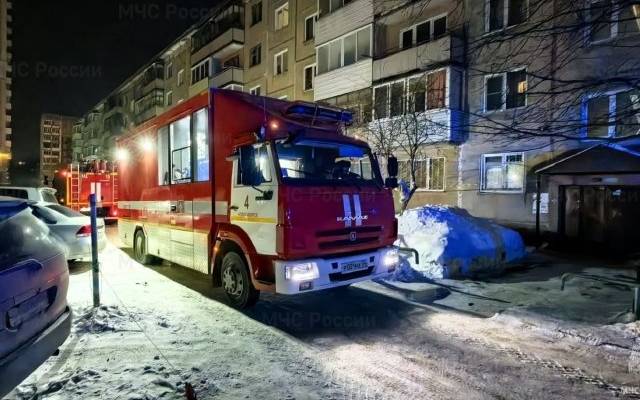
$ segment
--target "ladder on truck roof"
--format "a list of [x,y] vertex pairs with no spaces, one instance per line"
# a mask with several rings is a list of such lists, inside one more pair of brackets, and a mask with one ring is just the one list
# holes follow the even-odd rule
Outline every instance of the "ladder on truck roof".
[[70,165],[69,172],[70,174],[69,179],[67,195],[67,205],[75,211],[79,211],[80,207],[81,178],[80,167],[79,163],[73,163]]

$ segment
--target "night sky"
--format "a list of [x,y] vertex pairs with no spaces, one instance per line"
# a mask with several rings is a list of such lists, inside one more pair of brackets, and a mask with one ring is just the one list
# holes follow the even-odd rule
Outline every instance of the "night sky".
[[[199,20],[206,11],[216,4],[217,0],[146,1],[142,0],[13,0],[13,48],[12,123],[14,153],[12,179],[14,183],[23,184],[36,174],[39,155],[39,124],[41,113],[48,112],[76,116],[81,116],[191,25]],[[18,160],[27,162],[27,167],[17,167]]]

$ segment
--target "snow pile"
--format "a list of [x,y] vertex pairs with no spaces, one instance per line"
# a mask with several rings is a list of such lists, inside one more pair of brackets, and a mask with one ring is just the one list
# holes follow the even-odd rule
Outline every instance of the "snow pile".
[[402,263],[395,276],[396,281],[414,281],[423,278],[448,278],[473,276],[479,273],[500,270],[507,263],[523,257],[525,253],[525,246],[519,234],[512,230],[483,219],[473,217],[466,211],[458,208],[439,206],[426,206],[409,210],[399,217],[399,238],[396,245],[416,249],[419,254],[419,265],[415,265],[415,260],[411,257]]

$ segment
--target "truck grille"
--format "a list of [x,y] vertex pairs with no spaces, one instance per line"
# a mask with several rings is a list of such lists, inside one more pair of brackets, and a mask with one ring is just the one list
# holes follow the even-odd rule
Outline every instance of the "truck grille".
[[[316,236],[318,239],[318,247],[323,250],[335,248],[341,248],[365,244],[375,243],[379,241],[382,230],[382,226],[369,226],[365,227],[360,227],[346,228],[322,231],[317,232]],[[354,235],[355,239],[351,236]]]
[[375,266],[372,266],[367,269],[346,274],[339,273],[333,273],[329,274],[329,277],[332,282],[345,281],[353,279],[367,276],[371,274]]

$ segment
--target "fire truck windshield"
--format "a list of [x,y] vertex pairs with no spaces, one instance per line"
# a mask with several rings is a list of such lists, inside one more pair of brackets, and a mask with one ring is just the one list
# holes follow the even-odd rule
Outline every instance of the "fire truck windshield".
[[322,184],[379,184],[379,175],[369,149],[351,144],[306,140],[302,140],[293,143],[281,142],[275,144],[281,174],[284,182],[295,183]]

